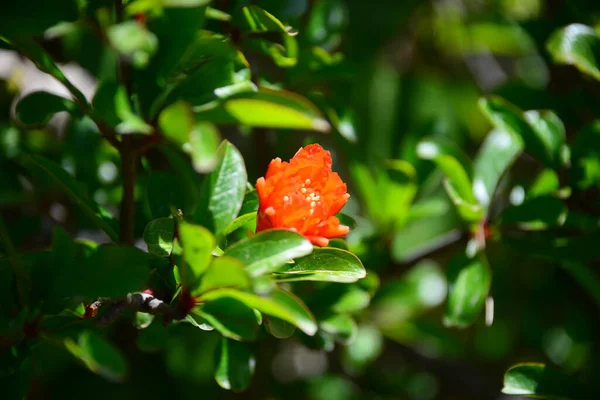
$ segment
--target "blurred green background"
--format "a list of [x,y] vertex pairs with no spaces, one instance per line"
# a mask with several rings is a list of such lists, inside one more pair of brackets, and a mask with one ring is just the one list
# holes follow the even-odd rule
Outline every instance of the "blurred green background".
[[[364,305],[352,309],[358,328],[346,345],[296,333],[283,341],[265,333],[251,347],[256,353],[256,371],[247,392],[229,393],[218,386],[213,376],[219,334],[180,324],[142,334],[124,318],[105,329],[129,362],[129,374],[123,382],[111,382],[82,368],[68,352],[49,343],[40,343],[32,366],[33,382],[28,398],[122,399],[140,397],[344,400],[348,399],[477,400],[510,398],[501,392],[505,371],[518,362],[540,362],[594,385],[600,372],[600,285],[598,281],[600,225],[600,128],[594,123],[600,115],[600,38],[581,50],[593,66],[586,69],[576,62],[558,62],[549,52],[547,42],[556,30],[573,23],[600,28],[600,3],[595,0],[376,0],[213,0],[207,10],[185,9],[179,17],[196,21],[196,25],[165,24],[160,1],[136,1],[141,11],[129,17],[145,21],[147,32],[125,32],[107,45],[96,31],[108,29],[112,1],[93,0],[48,2],[29,0],[18,6],[0,7],[2,32],[33,34],[85,97],[91,99],[98,83],[114,75],[114,48],[132,57],[131,83],[139,96],[134,111],[152,122],[152,102],[159,82],[148,72],[157,60],[174,63],[180,55],[177,44],[188,28],[225,35],[243,52],[251,68],[233,66],[233,74],[246,74],[255,84],[284,89],[300,94],[313,103],[331,126],[330,132],[257,126],[243,118],[225,125],[214,114],[203,118],[216,123],[222,136],[235,144],[244,157],[251,184],[263,175],[272,158],[290,159],[300,146],[316,141],[332,152],[335,170],[347,181],[351,198],[344,211],[356,221],[346,243],[372,273],[343,294]],[[37,89],[67,95],[66,90],[15,50],[17,38],[0,51],[0,209],[8,235],[19,250],[30,251],[50,246],[53,226],[61,224],[75,237],[103,243],[109,240],[51,184],[31,176],[15,159],[24,152],[51,158],[81,181],[92,199],[117,214],[122,193],[119,154],[102,138],[92,120],[58,113],[46,127],[32,128],[14,120],[16,99]],[[485,95],[498,95],[522,110],[552,110],[559,118],[572,161],[553,167],[526,148],[503,167],[501,142],[478,158],[477,153],[489,132],[501,126],[479,101]],[[418,150],[429,137],[433,143],[451,143],[469,157],[499,173],[484,220],[470,220],[457,211],[442,182],[449,172]],[[154,213],[147,197],[166,196],[181,209],[195,200],[186,187],[203,179],[163,148],[151,148],[142,158],[136,187],[136,239]],[[493,277],[488,296],[485,275],[468,284],[486,287],[475,311],[464,325],[448,311],[448,270],[477,236],[486,234],[485,256]],[[227,18],[249,4],[261,7],[298,33],[293,36],[271,32],[243,41],[243,29]],[[168,94],[172,100],[186,100],[196,108],[216,98],[213,89],[237,82],[220,82],[222,65],[200,68],[198,79]],[[304,294],[310,309],[319,310],[319,298]],[[527,203],[540,193],[557,201]],[[74,17],[58,24],[67,8],[73,7]],[[35,18],[40,27],[24,23]]]

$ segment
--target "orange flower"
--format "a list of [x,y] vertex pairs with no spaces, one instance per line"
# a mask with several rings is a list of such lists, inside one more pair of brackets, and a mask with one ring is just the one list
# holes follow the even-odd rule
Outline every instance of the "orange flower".
[[335,216],[346,203],[349,197],[346,186],[337,173],[332,172],[332,161],[330,153],[317,144],[311,144],[299,150],[289,162],[282,162],[280,158],[273,159],[269,166],[265,177],[259,178],[256,185],[260,205],[258,211],[257,232],[271,228],[277,228],[288,229],[302,234],[316,246],[327,246],[330,238],[345,236],[349,231],[349,226],[340,225],[339,220]]

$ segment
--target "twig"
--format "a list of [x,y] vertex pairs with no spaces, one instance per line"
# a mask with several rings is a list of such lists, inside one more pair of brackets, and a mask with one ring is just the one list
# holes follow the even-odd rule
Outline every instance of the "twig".
[[163,316],[166,324],[174,320],[184,319],[187,311],[181,308],[173,307],[152,295],[145,293],[130,293],[125,298],[116,300],[104,299],[99,299],[91,305],[98,305],[96,306],[110,305],[110,308],[98,319],[97,324],[100,326],[105,326],[111,323],[122,314],[125,310],[133,310],[157,316]]

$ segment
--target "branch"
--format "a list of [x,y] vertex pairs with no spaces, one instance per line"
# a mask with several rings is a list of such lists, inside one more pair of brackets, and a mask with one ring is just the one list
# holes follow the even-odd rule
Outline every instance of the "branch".
[[110,305],[110,307],[103,315],[98,318],[97,323],[100,326],[106,326],[112,322],[127,310],[133,310],[157,316],[163,316],[165,323],[185,318],[187,312],[179,308],[175,308],[150,294],[144,293],[130,293],[125,298],[116,300],[106,299],[99,299],[89,306],[90,311],[88,317],[95,316],[97,309],[104,305]]

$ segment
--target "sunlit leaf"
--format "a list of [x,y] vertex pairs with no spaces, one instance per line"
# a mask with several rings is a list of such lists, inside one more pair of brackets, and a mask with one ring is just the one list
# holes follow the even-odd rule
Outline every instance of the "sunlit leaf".
[[525,363],[515,365],[508,370],[504,377],[504,386],[501,392],[511,395],[522,395],[541,399],[556,400],[561,400],[590,399],[594,397],[592,390],[573,378],[557,370],[540,363]]
[[292,323],[308,335],[314,335],[317,330],[317,326],[313,316],[303,303],[297,298],[291,294],[280,289],[273,291],[269,297],[263,297],[252,294],[231,289],[219,289],[207,292],[198,299],[201,301],[210,301],[222,298],[231,298],[240,301],[249,307],[254,308],[261,312],[281,319],[288,322]]
[[146,227],[143,234],[144,240],[148,246],[148,252],[164,257],[168,257],[170,255],[173,248],[174,232],[174,220],[171,218],[160,218],[150,222]]
[[312,253],[304,257],[296,259],[294,263],[283,269],[277,273],[277,279],[287,281],[319,281],[342,282],[347,283],[356,281],[366,276],[366,272],[360,260],[353,254],[344,250],[333,248],[315,248]]
[[306,238],[297,233],[286,230],[268,230],[259,233],[251,238],[246,239],[235,244],[225,251],[225,255],[234,257],[240,260],[246,265],[246,269],[251,276],[257,276],[276,271],[290,260],[307,255],[313,251],[313,246]]
[[547,48],[556,63],[573,65],[581,71],[592,76],[596,79],[600,80],[600,35],[591,27],[581,24],[572,24],[554,32],[547,43]]
[[238,214],[242,205],[246,188],[247,180],[247,175],[244,160],[239,151],[229,141],[223,141],[218,151],[219,159],[216,169],[207,176],[202,192],[203,197],[196,213],[195,219],[214,232],[217,236],[221,235],[223,231],[235,218]]

